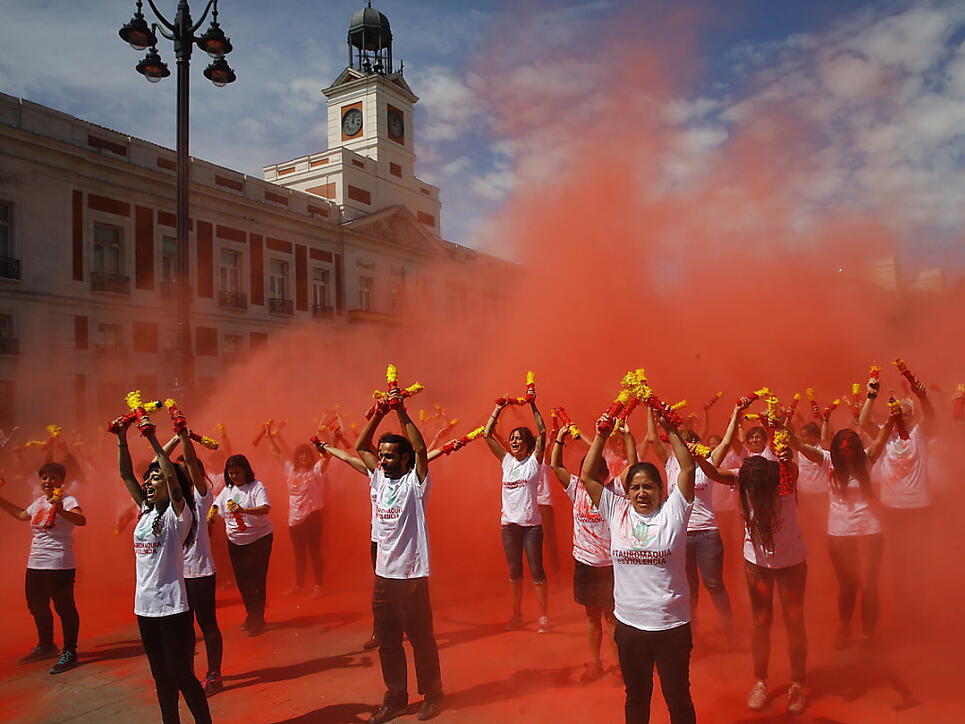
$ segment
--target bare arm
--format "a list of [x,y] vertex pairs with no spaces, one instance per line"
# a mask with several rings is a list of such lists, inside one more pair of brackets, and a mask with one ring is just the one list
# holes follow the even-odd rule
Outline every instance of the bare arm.
[[866,451],[866,455],[869,462],[873,464],[880,456],[890,436],[895,424],[895,416],[890,416],[885,425],[880,426],[878,433]]
[[425,481],[428,471],[428,457],[426,444],[421,432],[410,417],[402,401],[401,393],[396,389],[390,395],[390,400],[397,396],[399,402],[396,411],[404,434],[412,446],[415,457],[415,471],[420,482]]
[[879,431],[879,426],[871,420],[874,401],[878,395],[879,382],[873,378],[870,378],[866,386],[867,392],[867,396],[859,414],[858,425],[868,436],[872,438],[876,437]]
[[30,521],[30,515],[23,509],[0,496],[0,508],[8,513],[17,520],[24,521]]
[[912,389],[912,391],[920,401],[922,406],[923,418],[921,424],[926,435],[930,434],[933,430],[935,422],[935,411],[931,401],[927,394],[927,390],[924,384],[919,381]]
[[598,508],[601,499],[604,486],[595,479],[592,474],[598,465],[603,453],[607,438],[597,430],[596,434],[585,457],[581,471],[580,477],[592,501],[594,506]]
[[571,475],[569,471],[563,464],[563,453],[565,445],[565,441],[569,431],[569,427],[564,427],[558,431],[554,439],[551,452],[550,466],[553,471],[555,476],[564,488],[568,487]]
[[86,526],[87,519],[80,506],[68,511],[63,508],[63,501],[57,501],[56,506],[57,515],[62,517],[74,525],[79,527]]
[[624,442],[627,455],[627,468],[631,467],[639,462],[637,452],[635,439],[630,428],[628,421],[625,421],[623,426]]
[[677,478],[677,487],[689,504],[694,499],[695,481],[695,473],[696,467],[693,456],[690,450],[681,438],[678,431],[667,423],[665,419],[660,419],[669,438],[672,450],[680,468]]
[[824,455],[823,451],[808,444],[803,442],[797,435],[794,429],[788,424],[789,440],[791,447],[797,450],[806,458],[810,461],[817,464],[823,463]]
[[545,446],[546,442],[546,427],[542,416],[538,409],[534,398],[530,403],[534,418],[537,430],[535,453],[538,461],[542,461],[544,457]]
[[208,482],[206,477],[202,472],[194,446],[187,429],[182,429],[179,433],[182,443],[182,447],[185,463],[189,477],[198,494],[203,497],[208,492]]
[[356,442],[356,450],[367,471],[371,472],[376,469],[378,462],[377,454],[374,452],[373,441],[374,434],[386,413],[381,407],[377,406],[375,411],[371,418],[367,420]]
[[497,404],[490,416],[487,422],[484,432],[484,438],[490,450],[496,458],[501,461],[507,453],[507,451],[501,440],[494,435],[495,426],[505,405]]
[[118,456],[119,474],[124,483],[136,506],[140,509],[145,501],[145,497],[142,489],[135,476],[132,460],[129,451],[127,439],[127,427],[119,429],[116,434],[118,439]]
[[736,484],[737,478],[732,471],[720,469],[713,464],[708,460],[700,456],[695,456],[695,462],[707,478],[715,482],[731,486]]
[[155,452],[157,461],[166,483],[170,502],[176,515],[181,516],[185,503],[183,495],[174,470],[173,464],[164,449],[160,444],[152,428],[145,437]]
[[646,440],[653,448],[656,456],[661,465],[666,465],[668,458],[668,454],[666,449],[659,437],[657,430],[655,417],[653,412],[647,409],[647,435]]
[[347,464],[353,469],[366,476],[369,471],[364,462],[358,457],[352,455],[347,451],[332,445],[322,442],[315,446],[320,451]]
[[740,404],[736,404],[732,412],[727,428],[720,444],[712,452],[710,458],[711,464],[716,468],[720,466],[732,444],[737,430],[739,417],[744,408]]

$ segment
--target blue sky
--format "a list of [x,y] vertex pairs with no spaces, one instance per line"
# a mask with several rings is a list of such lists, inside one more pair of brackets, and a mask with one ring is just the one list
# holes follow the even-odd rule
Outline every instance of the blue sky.
[[[442,187],[444,235],[453,240],[485,247],[487,221],[500,210],[519,175],[518,139],[506,139],[491,127],[480,89],[491,88],[490,71],[504,73],[509,62],[539,73],[542,54],[566,53],[586,79],[595,78],[592,64],[605,62],[608,43],[625,43],[635,27],[645,31],[664,21],[667,8],[694,8],[697,43],[680,76],[671,77],[676,100],[674,119],[688,135],[685,157],[673,167],[691,175],[729,140],[734,126],[764,97],[800,107],[811,118],[823,154],[801,203],[811,208],[843,198],[860,208],[884,192],[908,199],[908,211],[894,221],[905,235],[926,234],[937,241],[923,253],[942,253],[960,242],[965,199],[960,173],[965,159],[965,4],[954,0],[847,2],[824,0],[738,0],[680,3],[592,0],[557,2],[378,0],[374,4],[392,21],[396,58],[405,60],[406,78],[421,99],[416,116],[417,173]],[[200,75],[208,58],[196,52],[192,70],[192,154],[259,177],[261,166],[323,149],[325,98],[320,94],[346,64],[345,36],[350,15],[364,4],[359,0],[221,0],[221,23],[236,48],[228,59],[239,75],[236,84],[216,90]],[[134,1],[5,0],[0,37],[0,91],[32,100],[97,123],[168,146],[174,143],[174,80],[150,86],[133,69],[140,57],[117,37],[117,30],[133,13]],[[894,91],[888,98],[871,97],[866,89],[883,81]],[[488,53],[505,42],[510,54],[494,60]],[[166,41],[159,49],[173,70],[173,53]],[[173,12],[175,0],[161,0],[160,7]]]

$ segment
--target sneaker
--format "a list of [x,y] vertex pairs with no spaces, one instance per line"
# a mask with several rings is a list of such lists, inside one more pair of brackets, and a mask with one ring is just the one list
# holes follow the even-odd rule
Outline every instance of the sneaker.
[[579,678],[579,683],[582,685],[586,685],[601,678],[604,672],[602,665],[597,662],[586,664]]
[[266,624],[263,620],[249,623],[247,627],[247,632],[250,637],[256,636],[264,632]]
[[22,665],[31,663],[45,659],[53,658],[59,655],[61,651],[52,643],[50,644],[39,644],[25,656],[18,660],[18,664]]
[[206,697],[209,697],[225,688],[220,673],[208,672],[202,683],[203,689]]
[[374,633],[363,645],[363,650],[371,650],[379,647],[379,642]]
[[521,614],[514,614],[504,627],[504,631],[510,631],[518,629],[523,626],[523,620]]
[[67,671],[77,665],[77,657],[75,651],[68,650],[64,650],[57,661],[48,672],[51,674],[59,674]]
[[549,633],[550,629],[550,622],[548,616],[541,616],[538,620],[538,625],[537,632],[542,634]]
[[437,695],[430,699],[425,699],[417,715],[417,719],[421,721],[431,719],[437,716],[442,711],[443,705],[443,696]]
[[393,706],[381,705],[372,715],[369,720],[369,724],[382,724],[396,718],[407,710],[407,705],[401,705]]
[[768,696],[765,682],[759,680],[754,685],[748,697],[747,702],[748,708],[755,711],[762,711],[766,708],[768,701]]
[[310,596],[313,599],[317,599],[321,598],[323,591],[321,585],[315,585],[312,589]]
[[800,714],[804,712],[807,703],[805,693],[802,685],[797,683],[792,683],[788,690],[788,712],[792,714]]

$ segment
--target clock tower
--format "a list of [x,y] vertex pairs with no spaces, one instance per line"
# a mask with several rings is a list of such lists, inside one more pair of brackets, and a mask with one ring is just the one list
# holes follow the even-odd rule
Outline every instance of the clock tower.
[[[438,188],[417,179],[414,170],[416,156],[414,147],[413,110],[418,99],[403,77],[403,65],[395,66],[392,47],[393,36],[388,18],[369,4],[352,15],[347,36],[348,65],[329,87],[322,91],[327,99],[328,151],[308,158],[307,166],[298,161],[264,168],[266,180],[320,195],[336,201],[343,209],[343,217],[351,219],[394,205],[405,206],[431,233],[440,234]],[[295,163],[295,170],[289,170],[290,163]]]

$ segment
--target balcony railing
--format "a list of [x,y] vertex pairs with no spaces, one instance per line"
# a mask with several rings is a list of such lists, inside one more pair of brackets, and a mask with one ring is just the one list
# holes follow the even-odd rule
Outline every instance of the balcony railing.
[[21,279],[20,260],[12,257],[0,256],[0,278],[17,280]]
[[109,359],[125,359],[129,357],[129,351],[126,346],[114,344],[101,343],[97,344],[93,347],[93,354],[97,357]]
[[247,295],[243,293],[226,291],[219,291],[219,303],[221,307],[231,309],[242,310],[246,310],[248,305],[247,300]]
[[293,300],[287,299],[268,298],[269,306],[268,311],[273,314],[291,316],[294,314],[294,307]]
[[398,322],[398,315],[377,312],[359,309],[347,310],[347,321],[351,323],[367,322],[388,324],[392,324]]
[[20,346],[18,338],[6,337],[0,337],[0,355],[11,355],[9,356],[19,355]]
[[333,307],[326,305],[321,305],[315,304],[312,309],[314,318],[332,319],[334,316],[335,311]]
[[130,277],[101,272],[91,272],[92,291],[97,291],[129,295],[130,291]]

